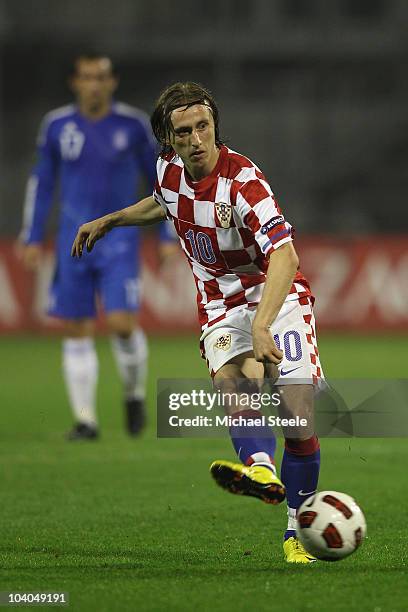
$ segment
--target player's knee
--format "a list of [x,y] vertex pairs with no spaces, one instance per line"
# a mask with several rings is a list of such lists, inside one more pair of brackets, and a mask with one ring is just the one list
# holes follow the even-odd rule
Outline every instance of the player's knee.
[[247,396],[259,391],[257,381],[247,378],[237,364],[225,364],[215,375],[213,379],[214,387],[223,397],[223,405],[227,414],[232,414],[241,410],[240,399],[244,393]]
[[214,384],[220,384],[231,385],[236,384],[236,380],[243,376],[241,369],[237,365],[233,364],[224,364],[215,374],[213,378]]
[[125,339],[129,338],[132,334],[135,328],[135,323],[134,319],[131,315],[126,313],[127,314],[112,314],[107,317],[107,324],[110,332],[115,335]]
[[236,393],[238,390],[238,386],[239,378],[242,377],[242,373],[238,367],[234,365],[230,364],[226,364],[218,370],[214,376],[213,380],[214,388],[219,391],[223,393]]
[[134,329],[124,328],[126,327],[121,328],[115,327],[115,328],[110,330],[112,334],[118,337],[118,338],[126,340],[129,339],[132,334],[133,330]]
[[94,332],[94,325],[93,321],[88,319],[82,320],[66,320],[64,323],[64,336],[67,337],[77,339],[93,336]]

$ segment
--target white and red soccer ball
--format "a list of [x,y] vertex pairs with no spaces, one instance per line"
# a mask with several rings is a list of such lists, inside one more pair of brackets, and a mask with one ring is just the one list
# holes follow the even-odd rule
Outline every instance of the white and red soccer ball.
[[366,523],[365,518],[360,508],[351,496],[335,491],[324,491],[315,494],[304,502],[299,509],[297,515],[297,536],[307,551],[321,560],[332,561],[343,559],[355,551],[361,544],[366,534]]

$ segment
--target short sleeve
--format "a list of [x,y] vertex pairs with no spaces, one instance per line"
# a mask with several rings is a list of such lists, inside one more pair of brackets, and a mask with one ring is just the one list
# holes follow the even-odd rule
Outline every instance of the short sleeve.
[[270,187],[265,179],[257,177],[244,183],[237,193],[236,200],[237,211],[244,223],[253,234],[262,252],[265,256],[274,250],[286,243],[292,241],[293,230],[291,225],[286,221]]

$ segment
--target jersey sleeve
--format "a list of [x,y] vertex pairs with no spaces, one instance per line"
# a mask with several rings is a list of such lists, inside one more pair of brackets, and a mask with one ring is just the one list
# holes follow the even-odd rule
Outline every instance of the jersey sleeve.
[[51,207],[55,185],[58,161],[56,152],[54,150],[51,136],[52,126],[45,116],[40,128],[37,143],[37,162],[32,171],[27,183],[24,206],[23,219],[23,225],[20,238],[25,244],[43,242],[48,215]]
[[253,179],[246,181],[238,191],[236,198],[236,203],[237,211],[246,226],[253,234],[263,254],[267,256],[274,250],[293,239],[293,230],[291,225],[286,221],[270,187],[266,180],[262,178],[257,177]]

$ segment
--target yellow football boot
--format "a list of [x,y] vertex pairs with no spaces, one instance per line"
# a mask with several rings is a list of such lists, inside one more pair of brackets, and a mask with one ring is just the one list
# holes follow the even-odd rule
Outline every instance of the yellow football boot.
[[316,562],[318,560],[314,556],[308,553],[300,542],[297,537],[289,537],[283,544],[283,548],[286,560],[289,563],[303,563],[303,564]]
[[285,488],[282,482],[269,468],[262,465],[246,466],[242,464],[221,460],[217,460],[212,463],[210,467],[210,471],[217,484],[231,493],[256,497],[269,504],[279,504],[284,500],[286,495]]

